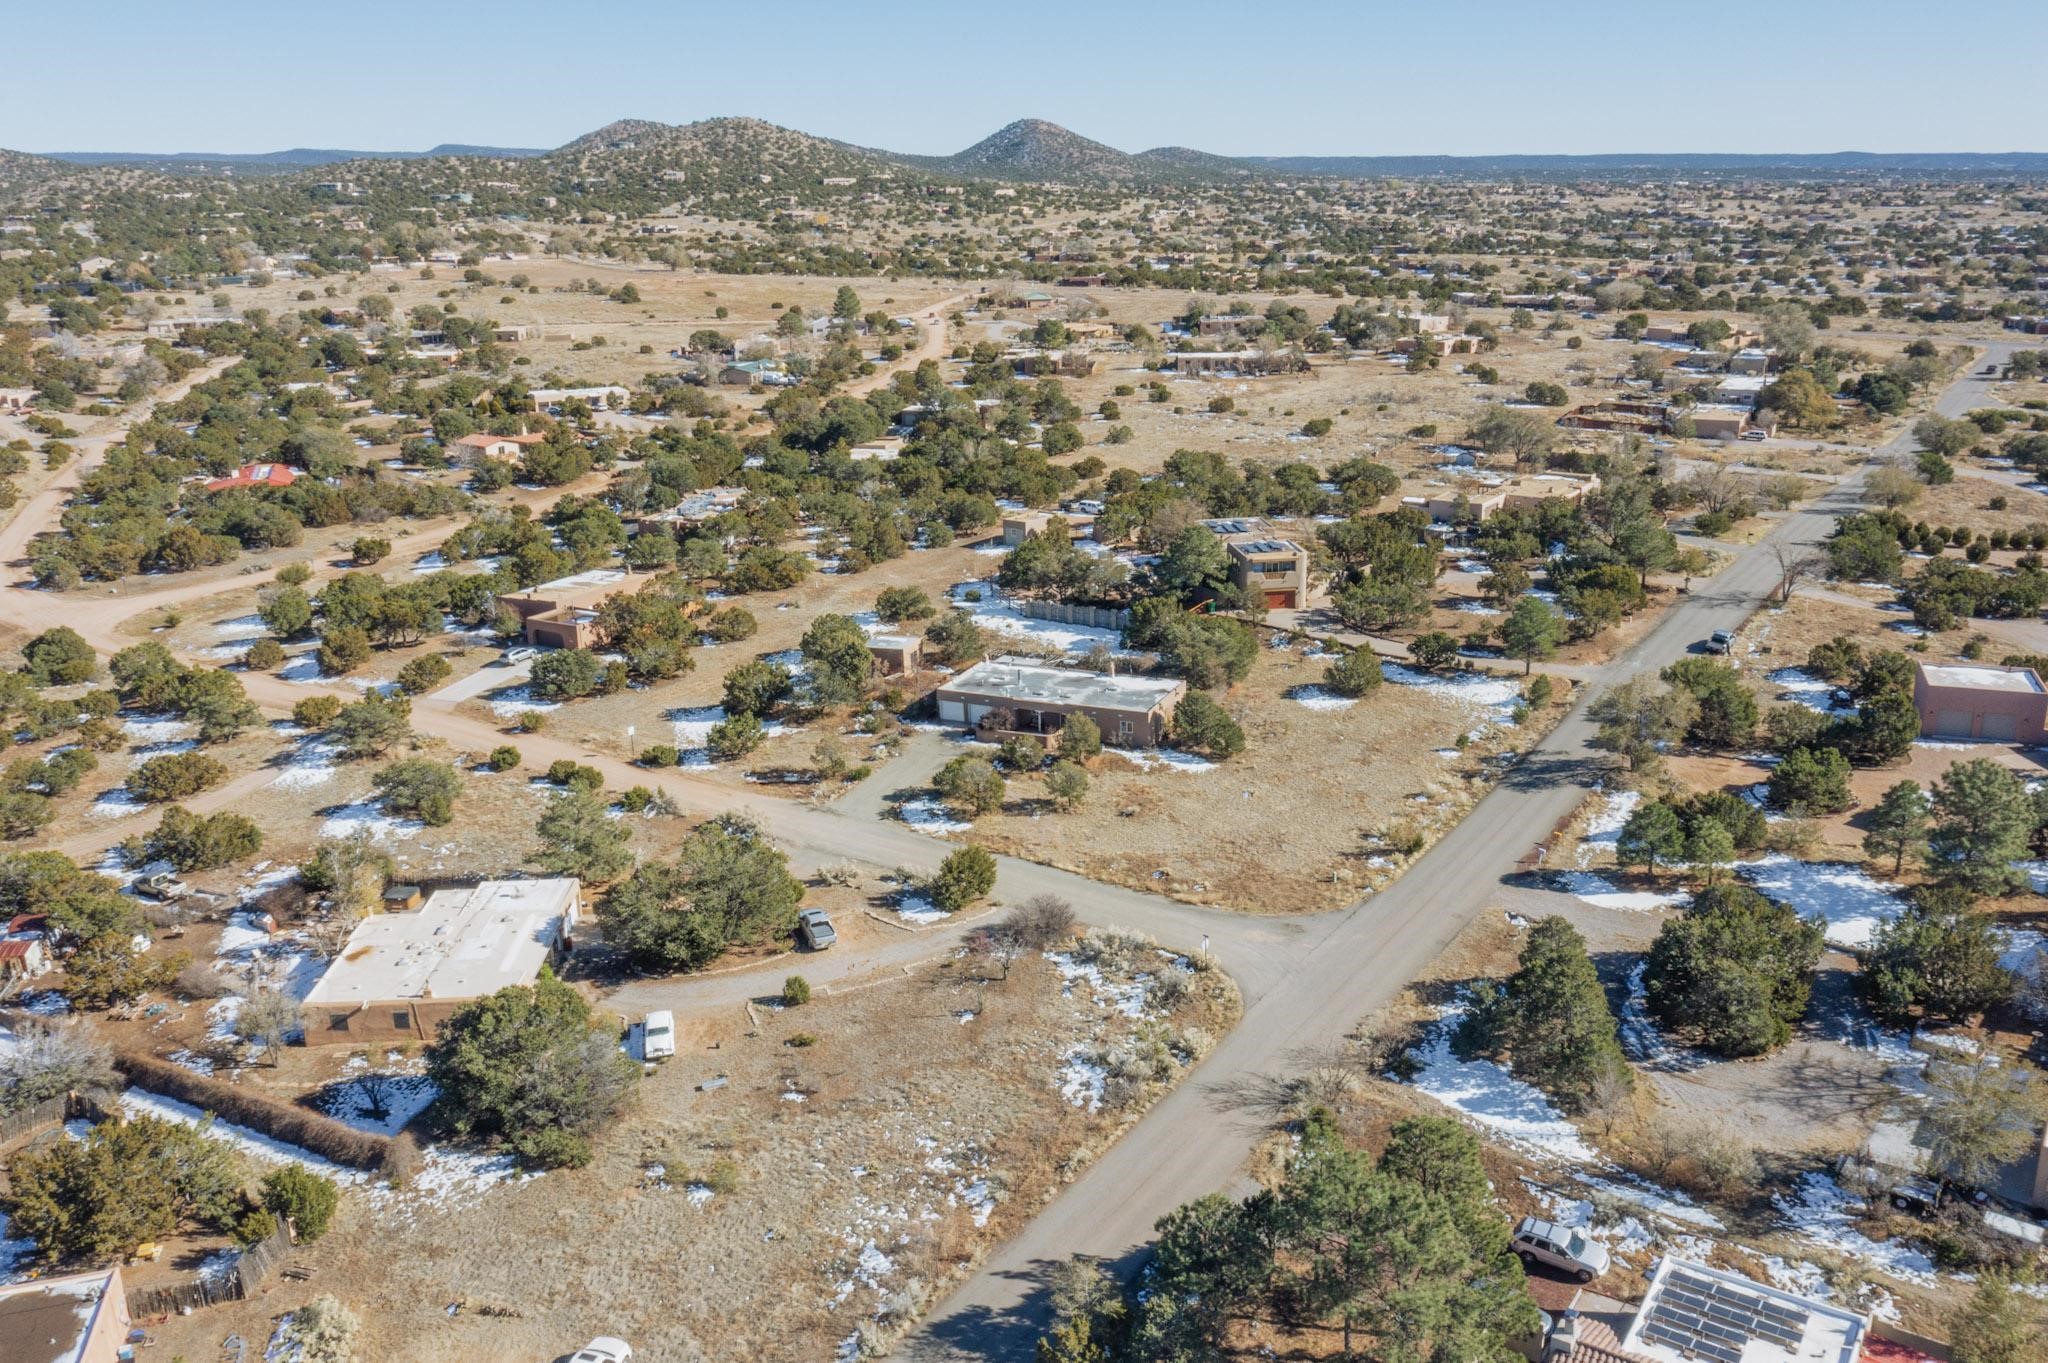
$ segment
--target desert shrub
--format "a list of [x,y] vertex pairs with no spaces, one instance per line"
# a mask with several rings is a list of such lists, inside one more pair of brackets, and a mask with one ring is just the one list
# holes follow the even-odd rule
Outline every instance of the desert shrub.
[[187,752],[164,754],[149,758],[127,778],[126,787],[136,798],[152,804],[183,799],[199,793],[226,779],[229,770],[223,763],[202,753]]
[[517,748],[509,745],[501,745],[494,748],[488,756],[486,764],[492,772],[502,772],[516,768],[522,760],[521,754]]
[[1072,904],[1051,895],[1038,895],[1011,909],[997,926],[997,930],[1029,952],[1042,952],[1066,941],[1073,936],[1077,920]]
[[1103,743],[1100,727],[1087,714],[1077,713],[1069,717],[1060,732],[1060,751],[1063,756],[1079,762],[1086,762],[1100,753]]
[[801,975],[793,975],[786,978],[782,987],[780,996],[783,1004],[788,1007],[802,1006],[811,1000],[811,987]]
[[424,694],[444,682],[452,673],[452,667],[445,657],[437,654],[426,654],[410,660],[401,667],[396,677],[397,684],[409,694]]
[[253,643],[244,654],[243,661],[246,666],[256,671],[269,671],[281,666],[286,658],[281,644],[273,638],[262,638]]
[[707,734],[706,745],[710,757],[716,761],[729,761],[736,760],[754,751],[764,739],[765,727],[757,715],[748,713],[735,713],[713,725]]
[[292,713],[295,724],[308,729],[322,729],[336,717],[342,708],[342,703],[339,698],[327,695],[318,695],[299,700],[294,704]]
[[1345,655],[1329,665],[1325,671],[1323,684],[1338,695],[1356,698],[1369,693],[1381,685],[1384,679],[1379,658],[1369,649],[1361,648]]
[[1228,758],[1243,751],[1245,740],[1242,729],[1224,709],[1204,693],[1196,691],[1185,696],[1176,708],[1170,725],[1174,744],[1186,750],[1218,759]]
[[327,1230],[339,1201],[339,1191],[334,1181],[296,1164],[288,1164],[270,1172],[262,1181],[261,1194],[265,1208],[290,1221],[299,1239],[303,1241],[318,1240]]
[[200,817],[174,805],[165,810],[157,828],[142,840],[139,859],[131,858],[133,865],[163,859],[182,872],[211,870],[254,855],[262,846],[263,836],[257,824],[243,815],[227,812]]
[[664,767],[677,765],[680,759],[679,751],[674,745],[664,744],[653,744],[643,749],[638,759],[641,765],[649,767]]
[[995,859],[982,848],[967,846],[958,849],[946,857],[938,872],[926,885],[926,891],[935,906],[946,912],[958,911],[988,894],[994,887],[997,871]]
[[451,821],[454,802],[461,790],[461,777],[451,765],[424,758],[407,758],[384,768],[373,777],[372,784],[381,794],[385,807],[392,812],[417,818],[431,826],[441,826]]

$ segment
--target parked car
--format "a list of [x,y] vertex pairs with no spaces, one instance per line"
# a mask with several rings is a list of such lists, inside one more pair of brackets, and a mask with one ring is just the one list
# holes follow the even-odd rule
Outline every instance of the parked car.
[[646,1060],[659,1060],[673,1057],[676,1050],[673,1013],[668,1010],[658,1010],[647,1014],[642,1023],[642,1053]]
[[1739,438],[1744,441],[1755,443],[1761,443],[1767,440],[1769,436],[1762,430],[1750,430],[1742,433]]
[[516,665],[530,661],[538,656],[540,651],[537,647],[529,646],[518,646],[507,650],[503,660],[508,665]]
[[1727,630],[1717,630],[1712,633],[1704,644],[1705,651],[1711,654],[1726,655],[1731,652],[1734,641],[1734,632]]
[[1524,1218],[1518,1226],[1512,1242],[1512,1247],[1527,1269],[1542,1265],[1562,1270],[1582,1283],[1590,1282],[1608,1270],[1611,1261],[1607,1250],[1578,1231],[1533,1218]]
[[825,911],[821,909],[806,909],[800,913],[797,928],[798,941],[809,950],[820,951],[827,949],[836,942],[836,931]]
[[615,1337],[597,1337],[571,1356],[570,1363],[630,1363],[634,1351],[628,1343]]

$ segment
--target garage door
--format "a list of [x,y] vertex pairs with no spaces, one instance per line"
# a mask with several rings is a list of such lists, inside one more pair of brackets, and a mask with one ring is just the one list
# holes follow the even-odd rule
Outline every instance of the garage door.
[[957,700],[950,700],[940,699],[938,703],[938,714],[941,721],[955,723],[965,723],[965,716],[963,704]]
[[1940,710],[1936,712],[1935,732],[1938,736],[1954,738],[1969,738],[1973,736],[1972,727],[1972,716],[1968,711]]
[[1979,736],[1988,741],[2005,742],[2015,741],[2017,736],[2017,718],[2010,715],[1988,714],[1981,717]]
[[1295,593],[1291,590],[1265,591],[1265,604],[1268,609],[1292,609],[1296,604]]

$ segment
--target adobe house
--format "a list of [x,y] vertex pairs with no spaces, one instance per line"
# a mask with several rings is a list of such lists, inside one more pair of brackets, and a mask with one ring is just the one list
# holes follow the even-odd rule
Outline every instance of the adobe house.
[[499,595],[498,604],[513,612],[523,622],[525,639],[530,645],[585,649],[597,641],[596,626],[597,608],[604,600],[622,590],[629,573],[620,569],[596,569],[548,582],[529,589]]
[[527,447],[544,443],[545,436],[534,433],[524,433],[516,435],[494,435],[486,433],[474,433],[457,438],[448,444],[449,457],[460,465],[473,465],[485,458],[518,459]]
[[2034,744],[2048,741],[2048,691],[2032,668],[1970,663],[1946,664],[1916,664],[1914,698],[1924,736],[1932,738]]
[[1202,521],[1203,525],[1223,541],[1229,556],[1231,581],[1236,585],[1260,590],[1266,609],[1296,609],[1308,606],[1317,594],[1310,578],[1310,556],[1307,550],[1294,541],[1278,536],[1266,521],[1254,518],[1222,518]]
[[1089,513],[1054,511],[1017,511],[1004,513],[1001,522],[1001,543],[1010,547],[1022,545],[1030,536],[1045,533],[1054,519],[1065,522],[1070,538],[1077,540],[1088,538],[1092,532],[1095,516]]
[[572,932],[581,915],[580,882],[572,877],[551,879],[488,881],[433,890],[415,910],[372,914],[361,922],[300,1006],[306,1045],[433,1039],[441,1025],[466,1003],[512,985],[532,986],[543,968],[557,963],[572,946]]
[[868,648],[877,670],[882,676],[902,675],[920,670],[922,664],[922,637],[913,635],[879,634],[868,637]]
[[102,1270],[40,1279],[0,1286],[0,1363],[115,1363],[134,1356],[128,1345],[132,1324],[119,1264]]
[[1151,746],[1165,741],[1173,712],[1186,693],[1186,683],[1178,679],[1110,675],[1079,669],[1053,667],[1023,659],[1005,657],[981,662],[950,678],[935,691],[938,719],[996,738],[1017,732],[1055,741],[1070,715],[1086,714],[1100,729],[1104,742],[1118,746]]

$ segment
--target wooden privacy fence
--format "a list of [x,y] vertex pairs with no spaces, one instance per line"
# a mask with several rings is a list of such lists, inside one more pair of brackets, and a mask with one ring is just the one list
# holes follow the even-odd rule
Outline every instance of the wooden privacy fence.
[[282,1224],[270,1236],[245,1250],[231,1269],[211,1277],[195,1277],[176,1283],[130,1290],[127,1299],[130,1316],[137,1319],[178,1314],[252,1297],[281,1270],[292,1246],[289,1231]]
[[1127,629],[1131,622],[1131,612],[1126,609],[1116,609],[1029,599],[1014,602],[1019,611],[1027,617],[1085,627],[1121,630]]
[[31,1107],[0,1117],[0,1149],[62,1124],[70,1115],[70,1096],[66,1094],[53,1097]]

